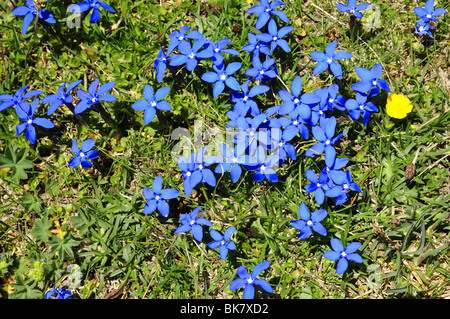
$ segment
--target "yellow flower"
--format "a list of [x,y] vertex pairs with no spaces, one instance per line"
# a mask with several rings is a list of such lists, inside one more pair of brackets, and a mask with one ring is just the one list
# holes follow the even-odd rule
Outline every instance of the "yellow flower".
[[408,113],[412,112],[412,105],[410,104],[410,100],[403,95],[401,94],[393,94],[387,98],[386,111],[389,116],[394,118],[401,119],[406,117]]

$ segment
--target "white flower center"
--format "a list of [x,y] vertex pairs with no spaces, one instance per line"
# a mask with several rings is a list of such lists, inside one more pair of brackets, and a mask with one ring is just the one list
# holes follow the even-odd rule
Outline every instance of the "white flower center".
[[190,57],[191,59],[195,57],[194,53],[192,51],[189,55],[189,59]]
[[329,101],[329,103],[333,103],[334,101],[334,99],[330,98]]
[[224,81],[226,79],[226,75],[224,74],[223,73],[220,77],[220,80]]
[[191,220],[190,224],[193,225],[195,224],[195,220]]
[[273,39],[273,41],[277,41],[277,36],[274,36]]
[[232,160],[233,163],[238,163],[238,158],[234,157]]
[[326,61],[326,62],[330,64],[331,62],[332,64],[332,58],[330,58],[328,57]]
[[310,226],[314,223],[310,220],[308,220],[307,223],[308,226]]
[[266,168],[265,164],[264,166],[263,164],[261,167],[261,170],[265,170]]
[[317,187],[321,187],[321,184],[319,183],[317,183]]
[[32,119],[29,119],[27,122],[27,124],[32,124],[33,120],[32,122]]
[[82,152],[80,152],[79,156],[80,154],[80,157],[85,157],[85,154]]
[[188,177],[191,176],[191,172],[187,172],[186,174]]
[[226,243],[225,240],[222,240],[221,243],[221,245],[224,245]]
[[372,83],[373,86],[376,86],[377,85],[377,81],[375,80],[373,80]]
[[300,102],[301,101],[297,98],[295,98],[294,101],[296,104]]
[[342,257],[345,257],[346,255],[345,251],[344,253],[343,251],[341,254]]
[[426,17],[430,19],[432,17],[431,14],[427,14]]
[[220,51],[219,47],[218,49],[217,47],[214,51],[217,53]]
[[329,140],[327,140],[325,144],[330,145],[331,141]]
[[279,142],[279,146],[281,147],[285,144],[283,142]]
[[252,284],[253,283],[253,279],[252,278],[248,278],[250,279],[247,279],[248,284]]
[[346,189],[348,189],[348,184],[343,184],[343,188]]
[[181,35],[178,39],[181,41],[184,39],[183,35],[182,37]]
[[199,168],[200,170],[204,168],[204,166],[203,165],[199,165]]
[[242,99],[245,101],[249,100],[248,99],[248,96],[246,96]]
[[359,107],[361,111],[362,109],[363,111],[364,106],[362,103]]
[[294,121],[293,122],[294,125],[298,125],[298,121],[296,120]]
[[154,101],[153,101],[150,103],[152,107],[155,107],[157,103]]
[[259,72],[261,75],[264,74],[264,70],[260,70]]
[[97,102],[97,98],[94,96],[92,99],[92,103],[96,103]]
[[423,26],[420,26],[419,29],[420,33],[421,32],[424,30]]
[[160,200],[160,196],[158,194],[155,198],[156,200]]

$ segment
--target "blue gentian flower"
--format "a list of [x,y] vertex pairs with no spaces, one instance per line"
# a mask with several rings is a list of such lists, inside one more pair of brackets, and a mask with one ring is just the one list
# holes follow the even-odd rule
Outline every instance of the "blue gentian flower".
[[333,179],[333,176],[338,176],[338,182],[340,179],[341,169],[346,166],[350,159],[346,158],[338,158],[334,156],[335,157],[330,157],[325,160],[325,166],[322,171],[322,173],[326,174],[329,181],[328,185],[330,189],[331,188],[335,186]]
[[255,288],[254,286],[256,285],[260,287],[265,291],[269,293],[273,293],[273,290],[269,283],[266,280],[257,278],[259,274],[270,266],[270,262],[264,261],[255,266],[251,274],[248,273],[247,269],[243,266],[238,267],[237,274],[240,278],[235,279],[231,282],[230,287],[231,291],[245,287],[243,295],[243,299],[254,299]]
[[266,151],[263,146],[258,146],[255,157],[258,163],[256,169],[251,169],[255,171],[253,178],[253,181],[260,182],[264,180],[265,178],[271,182],[278,182],[278,177],[275,170],[279,167],[280,158],[278,154],[274,154],[267,156]]
[[340,87],[336,84],[331,84],[330,86],[322,88],[316,89],[314,93],[319,96],[321,100],[320,102],[322,110],[329,110],[333,111],[335,109],[342,111],[346,110],[345,109],[345,98],[341,95],[337,95]]
[[362,114],[364,126],[367,126],[370,116],[372,112],[379,112],[378,108],[371,102],[367,102],[367,96],[357,92],[355,98],[356,99],[350,99],[345,102],[345,106],[348,111],[349,116],[354,120],[358,120]]
[[171,54],[181,43],[186,41],[186,39],[200,40],[203,39],[203,35],[198,31],[194,30],[187,34],[186,33],[192,28],[189,26],[184,26],[179,29],[174,31],[168,36],[171,40],[168,46],[167,55],[167,56]]
[[279,157],[279,166],[286,160],[288,154],[292,160],[296,160],[296,152],[295,148],[292,144],[288,143],[296,136],[296,132],[293,130],[282,130],[278,128],[272,128],[271,133],[271,145],[270,149],[273,153],[274,150]]
[[221,163],[223,159],[220,157],[215,155],[211,155],[207,156],[207,150],[208,146],[206,144],[197,154],[196,152],[194,158],[197,172],[201,172],[200,173],[202,177],[200,182],[206,183],[214,188],[216,185],[216,179],[213,172],[209,167],[210,165],[215,164]]
[[306,140],[309,138],[309,128],[308,130],[309,123],[308,121],[304,119],[299,116],[293,118],[284,116],[279,119],[279,120],[287,135],[288,134],[296,136],[299,132],[301,136]]
[[431,37],[433,37],[433,33],[429,30],[434,28],[434,27],[420,19],[420,20],[417,21],[416,30],[417,33],[422,36],[423,35],[428,35]]
[[183,189],[188,197],[192,193],[193,189],[197,184],[201,182],[202,178],[202,174],[197,170],[197,165],[195,162],[195,153],[191,153],[187,158],[184,156],[180,156],[178,159],[178,166],[182,173],[183,179]]
[[24,93],[29,87],[28,85],[18,89],[14,95],[6,94],[4,94],[0,95],[0,101],[4,101],[0,105],[0,111],[2,111],[9,107],[14,107],[14,108],[18,106],[21,107],[23,103],[28,103],[23,100],[45,93],[43,91],[33,90],[31,90],[24,95]]
[[247,79],[240,87],[240,91],[232,91],[230,94],[230,98],[233,103],[235,103],[234,107],[234,111],[243,116],[245,116],[249,111],[251,116],[255,116],[261,114],[261,112],[258,107],[256,102],[252,98],[258,95],[260,95],[266,92],[270,89],[268,86],[262,85],[254,85],[249,91],[249,85],[252,79]]
[[353,84],[351,88],[356,91],[363,94],[367,94],[369,96],[373,96],[377,95],[380,91],[381,88],[390,92],[389,85],[385,80],[381,79],[382,75],[382,64],[376,64],[370,70],[360,67],[355,67],[354,69],[358,76],[360,77],[361,81],[357,82],[358,83]]
[[324,202],[326,192],[329,188],[328,183],[328,175],[322,171],[318,177],[315,172],[310,169],[305,171],[305,175],[310,184],[305,185],[304,188],[307,193],[314,193],[316,203],[320,205]]
[[363,263],[363,258],[358,254],[354,252],[359,249],[363,244],[356,242],[349,243],[345,248],[339,239],[333,238],[331,241],[331,246],[333,250],[327,251],[324,253],[323,257],[331,261],[335,261],[338,260],[336,268],[337,273],[340,275],[344,273],[348,267],[348,260],[353,261],[359,263]]
[[241,54],[236,50],[234,49],[228,49],[224,48],[231,42],[231,39],[222,39],[215,43],[213,41],[209,41],[209,45],[206,49],[211,51],[212,53],[212,60],[214,65],[218,66],[222,64],[224,60],[224,56],[221,54],[223,53],[237,56]]
[[293,26],[287,26],[283,27],[278,30],[275,20],[271,19],[268,25],[268,33],[261,33],[256,35],[256,38],[261,41],[266,43],[270,43],[270,49],[272,53],[278,45],[286,52],[289,52],[289,45],[287,41],[282,38],[293,30]]
[[235,250],[236,246],[234,242],[231,238],[232,234],[236,231],[236,227],[232,226],[234,227],[230,227],[225,230],[223,235],[218,231],[214,229],[210,228],[210,234],[212,238],[214,241],[211,242],[206,245],[211,249],[215,249],[219,248],[219,253],[222,260],[225,260],[227,256],[228,252],[228,250]]
[[344,172],[340,171],[333,171],[329,173],[331,178],[336,185],[326,191],[325,195],[328,197],[336,197],[335,204],[340,205],[344,203],[348,200],[349,195],[348,195],[350,191],[355,191],[361,193],[362,191],[356,183],[352,182],[352,178],[349,170]]
[[34,125],[37,125],[49,129],[54,127],[54,124],[49,120],[44,118],[36,117],[35,119],[34,114],[39,103],[39,99],[35,99],[31,104],[27,102],[23,102],[20,107],[16,107],[16,112],[19,117],[23,122],[23,123],[16,125],[16,132],[18,137],[26,128],[26,134],[28,141],[32,144],[36,142],[36,131]]
[[211,227],[214,225],[210,221],[202,217],[198,217],[199,212],[202,207],[198,207],[192,211],[191,214],[181,214],[180,219],[182,224],[175,229],[174,234],[187,232],[190,231],[193,236],[197,241],[201,242],[203,238],[203,230],[202,225]]
[[270,48],[267,45],[267,44],[261,41],[257,38],[255,34],[251,33],[248,33],[248,39],[249,43],[242,48],[243,51],[252,52],[252,60],[256,58],[259,58],[259,54],[260,52],[266,55],[266,56],[270,56],[271,54]]
[[235,184],[242,174],[241,165],[251,165],[256,163],[256,160],[245,154],[245,148],[238,145],[235,145],[232,151],[229,146],[224,143],[220,144],[220,151],[223,158],[222,162],[217,165],[215,169],[215,173],[222,174],[229,171],[231,179]]
[[166,72],[168,58],[166,54],[164,53],[163,48],[160,48],[156,59],[154,63],[154,69],[156,73],[156,79],[160,84],[162,81],[164,76],[165,70]]
[[59,289],[56,289],[56,286],[54,286],[53,289],[45,293],[45,299],[68,299],[73,296],[70,290],[66,290],[64,287]]
[[154,180],[152,184],[152,188],[150,189],[146,187],[143,190],[143,196],[147,201],[144,207],[144,214],[149,214],[157,209],[163,217],[168,217],[170,209],[167,200],[173,199],[179,196],[179,191],[172,189],[166,189],[162,190],[163,179],[161,176],[157,176]]
[[334,41],[326,46],[325,53],[318,51],[314,51],[310,54],[312,59],[319,63],[315,67],[313,71],[313,75],[317,75],[329,68],[333,75],[338,79],[342,79],[342,69],[341,65],[334,61],[345,59],[349,59],[353,56],[349,53],[344,51],[340,51],[335,54],[336,49],[337,45],[337,41]]
[[69,166],[73,167],[77,167],[81,164],[82,168],[88,168],[92,167],[92,163],[88,160],[96,159],[99,155],[99,151],[92,149],[96,142],[92,139],[88,139],[82,142],[81,149],[78,148],[78,142],[74,139],[72,143],[72,147],[71,148],[72,152],[77,155],[69,161]]
[[259,141],[265,142],[262,140],[266,137],[266,142],[268,142],[267,137],[267,130],[263,129],[259,129],[262,123],[267,119],[267,115],[262,113],[252,118],[245,118],[241,116],[236,119],[236,125],[239,130],[237,134],[234,137],[234,141],[238,146],[243,148],[248,149],[248,154],[252,155],[256,149]]
[[322,154],[325,154],[325,160],[335,157],[336,152],[334,148],[335,143],[339,140],[343,133],[339,133],[338,135],[334,137],[335,133],[336,125],[336,119],[333,115],[333,117],[327,118],[324,117],[320,119],[319,125],[312,126],[312,132],[314,137],[318,142],[310,147],[305,153],[305,156],[309,157]]
[[269,20],[272,14],[276,16],[286,23],[290,23],[289,22],[287,15],[282,11],[273,10],[278,6],[285,5],[285,3],[280,1],[274,1],[270,2],[267,0],[260,0],[260,4],[252,7],[246,13],[253,14],[257,14],[259,15],[255,26],[258,30],[265,26]]
[[115,86],[115,82],[111,82],[101,85],[99,89],[98,87],[100,80],[96,79],[90,85],[87,92],[81,89],[77,90],[77,95],[81,100],[75,107],[75,114],[79,114],[86,110],[86,109],[92,105],[98,104],[102,101],[109,102],[113,102],[117,100],[113,95],[109,94],[104,94]]
[[132,106],[133,109],[137,111],[144,111],[143,119],[145,124],[152,122],[156,114],[156,109],[163,111],[171,111],[171,106],[167,101],[161,100],[170,92],[170,87],[159,88],[154,94],[152,87],[147,84],[144,88],[143,94],[144,98],[135,102]]
[[91,18],[90,19],[90,23],[96,23],[100,20],[101,16],[101,14],[99,8],[100,7],[112,13],[115,13],[115,10],[108,4],[104,2],[96,0],[83,0],[83,2],[72,5],[69,9],[70,12],[74,12],[76,13],[88,11],[92,10]]
[[445,14],[447,12],[445,9],[441,8],[434,9],[434,2],[433,0],[429,0],[425,3],[425,7],[416,7],[415,6],[414,11],[418,17],[419,15],[420,19],[424,22],[433,21],[438,21],[439,19],[435,17]]
[[294,78],[291,84],[291,93],[286,90],[280,90],[278,94],[283,101],[283,103],[280,107],[278,111],[279,115],[284,115],[288,114],[295,115],[291,113],[295,110],[295,114],[307,120],[311,115],[311,110],[308,105],[316,104],[320,102],[320,97],[312,93],[306,93],[302,94],[302,80],[300,76]]
[[42,103],[49,103],[51,104],[48,109],[47,114],[48,116],[55,112],[58,107],[64,103],[68,104],[72,103],[73,99],[72,95],[69,95],[70,91],[71,91],[79,85],[82,81],[83,80],[78,80],[74,82],[73,82],[68,85],[67,89],[65,89],[65,86],[66,82],[63,83],[58,89],[56,94],[52,94],[47,96],[42,99]]
[[327,231],[324,226],[320,223],[327,215],[326,209],[319,209],[315,211],[311,214],[307,207],[305,203],[301,203],[298,213],[301,219],[290,222],[291,226],[301,231],[298,236],[299,239],[304,239],[310,236],[312,232],[312,228],[316,232],[323,236],[327,236]]
[[211,50],[203,50],[199,52],[197,51],[201,50],[206,43],[206,39],[202,39],[195,41],[192,45],[188,42],[184,40],[179,43],[178,49],[181,54],[173,54],[170,58],[169,65],[174,66],[179,66],[185,64],[187,69],[190,73],[198,65],[198,61],[201,59],[211,58],[213,54]]
[[214,99],[224,91],[225,85],[234,90],[239,90],[240,88],[239,82],[233,77],[231,75],[236,72],[240,68],[242,64],[239,62],[232,62],[226,67],[222,64],[219,66],[213,65],[214,72],[210,71],[205,73],[201,76],[201,79],[209,83],[214,83],[213,89],[213,93]]
[[[25,35],[31,23],[35,18],[38,11],[34,0],[27,0],[25,6],[20,6],[15,8],[12,12],[13,15],[18,16],[25,16],[22,25],[22,34]],[[48,10],[44,9],[39,9],[39,19],[48,23],[52,24],[56,23],[56,21],[52,14]]]
[[266,82],[269,79],[275,78],[277,75],[275,64],[275,60],[273,59],[269,59],[265,60],[262,64],[259,58],[255,58],[254,60],[253,58],[253,67],[246,70],[245,74],[250,77],[254,79],[255,81],[262,80],[262,83]]
[[358,5],[356,5],[356,0],[348,0],[347,5],[346,5],[342,3],[338,3],[336,6],[339,11],[344,12],[348,12],[352,14],[357,18],[360,19],[363,17],[363,13],[359,11],[361,11],[366,9],[371,6],[370,5],[366,3],[362,3]]

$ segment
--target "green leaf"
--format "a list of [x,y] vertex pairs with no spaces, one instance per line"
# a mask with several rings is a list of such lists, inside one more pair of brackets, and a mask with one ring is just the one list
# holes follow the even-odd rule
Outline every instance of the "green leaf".
[[5,152],[5,156],[0,156],[0,168],[12,168],[12,172],[11,179],[14,182],[18,183],[19,179],[25,179],[28,177],[24,169],[29,169],[33,167],[33,163],[26,159],[27,155],[27,149],[20,149],[16,155],[9,145]]
[[36,299],[41,298],[43,297],[43,293],[39,290],[33,289],[36,284],[37,283],[32,280],[28,282],[24,282],[20,276],[18,276],[15,283],[11,284],[16,290],[15,292],[10,295],[11,300],[12,299]]
[[54,254],[58,254],[58,257],[62,260],[67,252],[68,256],[69,254],[69,257],[74,258],[74,254],[72,248],[73,247],[78,245],[77,241],[69,237],[62,239],[58,238],[60,237],[53,236],[53,240],[48,243],[51,247],[50,253]]
[[44,242],[48,241],[49,238],[51,234],[48,229],[50,228],[51,224],[47,217],[42,217],[44,218],[35,220],[34,225],[35,223],[35,228],[32,229],[31,234],[33,236],[39,241]]

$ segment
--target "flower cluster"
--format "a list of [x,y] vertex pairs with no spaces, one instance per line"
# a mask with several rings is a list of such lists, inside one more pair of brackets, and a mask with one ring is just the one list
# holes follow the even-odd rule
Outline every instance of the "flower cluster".
[[440,20],[437,17],[446,13],[446,9],[440,8],[434,9],[435,3],[434,5],[434,0],[428,0],[423,7],[415,7],[414,10],[415,14],[420,18],[416,23],[416,30],[417,34],[422,35],[427,35],[433,38],[432,32],[429,30],[436,28],[429,22],[436,22]]
[[[39,23],[55,24],[56,20],[51,12],[44,8],[43,7],[44,1],[26,0],[25,6],[17,6],[12,12],[13,15],[18,16],[24,16],[22,24],[22,34],[25,36],[30,24],[35,20],[37,14]],[[102,8],[112,13],[116,13],[114,9],[106,3],[98,0],[83,0],[83,2],[71,5],[69,11],[73,13],[84,13],[86,15],[92,12],[90,20],[90,23],[96,23],[100,20],[101,16],[99,8]]]

